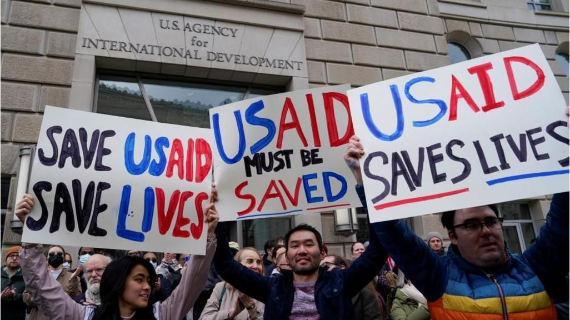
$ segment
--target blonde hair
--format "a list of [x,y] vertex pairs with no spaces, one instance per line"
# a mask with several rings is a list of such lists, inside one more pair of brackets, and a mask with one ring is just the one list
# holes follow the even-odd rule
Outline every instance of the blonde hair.
[[[241,263],[243,253],[246,251],[251,251],[256,253],[260,259],[261,261],[262,259],[262,258],[258,251],[255,248],[251,247],[244,247],[235,254],[234,259],[236,261],[240,263]],[[265,268],[263,263],[261,263],[261,275],[265,275]],[[226,287],[229,291],[234,289],[227,281],[226,283]]]

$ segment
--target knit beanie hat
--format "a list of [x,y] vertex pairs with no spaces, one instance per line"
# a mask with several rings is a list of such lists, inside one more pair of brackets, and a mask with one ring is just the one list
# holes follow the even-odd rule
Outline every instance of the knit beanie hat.
[[9,248],[6,253],[5,257],[5,261],[9,255],[15,253],[19,253],[19,252],[21,248],[21,246],[16,246]]
[[429,242],[431,238],[435,237],[439,238],[442,243],[443,243],[443,239],[440,233],[436,231],[432,231],[434,232],[429,232],[426,237],[426,241]]

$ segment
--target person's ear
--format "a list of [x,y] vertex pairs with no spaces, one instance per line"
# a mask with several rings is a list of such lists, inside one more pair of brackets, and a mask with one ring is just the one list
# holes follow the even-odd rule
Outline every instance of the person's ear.
[[[452,244],[457,245],[457,236],[454,230],[448,230],[448,235],[450,240]],[[443,246],[443,243],[442,244]]]

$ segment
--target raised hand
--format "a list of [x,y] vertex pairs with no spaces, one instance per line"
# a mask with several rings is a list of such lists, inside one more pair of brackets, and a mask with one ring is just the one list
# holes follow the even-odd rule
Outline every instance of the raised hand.
[[24,223],[26,216],[31,212],[35,202],[33,196],[26,194],[25,193],[22,199],[16,206],[15,214],[22,223]]
[[83,269],[83,265],[80,264],[76,269],[71,276],[72,279],[79,276],[79,275]]
[[364,154],[364,150],[359,138],[355,135],[350,138],[345,155],[344,154],[344,159],[347,165],[355,177],[356,180],[359,185],[363,185],[362,177],[359,160]]

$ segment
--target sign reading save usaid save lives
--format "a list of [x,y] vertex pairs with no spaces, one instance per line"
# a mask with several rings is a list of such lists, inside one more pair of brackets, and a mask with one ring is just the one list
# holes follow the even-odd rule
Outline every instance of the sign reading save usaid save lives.
[[252,99],[210,109],[211,126],[215,136],[214,174],[219,196],[217,207],[221,221],[262,217],[270,217],[303,212],[311,212],[361,206],[354,188],[355,180],[343,160],[347,142],[353,134],[347,97],[345,93],[349,85],[338,86],[291,92]]
[[144,121],[51,107],[47,107],[44,114],[28,192],[35,196],[36,202],[32,212],[27,218],[24,225],[23,242],[44,243],[132,250],[163,251],[204,254],[207,234],[207,227],[204,217],[204,209],[209,202],[212,163],[211,130]]
[[360,161],[371,222],[382,221],[554,193],[568,190],[568,133],[565,101],[547,62],[537,44],[441,68],[373,84],[348,91],[355,131],[360,138],[366,153]]

